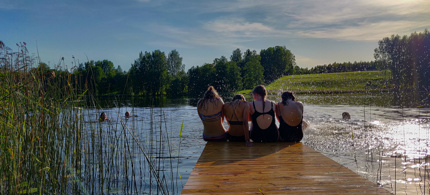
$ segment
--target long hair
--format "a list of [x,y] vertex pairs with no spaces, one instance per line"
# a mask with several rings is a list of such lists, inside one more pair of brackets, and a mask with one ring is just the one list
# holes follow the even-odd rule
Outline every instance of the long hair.
[[209,86],[205,93],[204,94],[203,99],[202,99],[198,102],[198,106],[199,108],[203,108],[206,102],[210,101],[212,102],[216,99],[221,98],[218,93],[213,86]]
[[263,86],[265,85],[259,85],[255,87],[252,92],[253,94],[257,94],[261,96],[263,99],[264,100],[265,100],[267,95],[267,91],[265,87]]
[[288,91],[284,91],[286,92],[283,92],[281,97],[282,99],[282,104],[284,105],[288,105],[288,104],[287,100],[292,99],[290,100],[295,101],[295,97],[293,93],[294,92]]

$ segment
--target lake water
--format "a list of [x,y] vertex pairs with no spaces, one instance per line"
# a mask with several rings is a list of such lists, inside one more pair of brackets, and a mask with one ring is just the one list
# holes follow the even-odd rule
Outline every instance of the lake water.
[[[206,143],[201,137],[203,127],[192,100],[165,100],[161,107],[148,106],[138,100],[116,101],[122,103],[103,102],[98,106],[111,108],[81,110],[85,118],[82,146],[82,167],[77,171],[80,176],[77,182],[82,192],[86,193],[153,194],[164,193],[179,194],[186,182]],[[430,124],[430,108],[411,108],[392,106],[394,101],[390,96],[378,94],[338,94],[336,95],[298,95],[297,99],[305,104],[304,119],[311,125],[305,130],[302,142],[371,181],[397,194],[430,194]],[[94,122],[102,111],[106,112],[110,122]],[[345,111],[350,113],[351,119],[347,121],[343,120],[341,114]],[[136,117],[124,118],[126,110]],[[183,123],[182,134],[179,133]],[[273,96],[274,101],[280,101]]]

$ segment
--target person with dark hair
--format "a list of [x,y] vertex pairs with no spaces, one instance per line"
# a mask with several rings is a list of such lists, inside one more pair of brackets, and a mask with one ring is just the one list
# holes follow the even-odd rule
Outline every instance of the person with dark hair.
[[303,130],[302,126],[303,122],[303,104],[295,99],[293,92],[287,91],[281,95],[282,101],[277,104],[277,118],[280,124],[279,128],[280,140],[287,142],[300,142],[303,137]]
[[214,87],[210,86],[205,93],[203,98],[199,100],[197,104],[197,108],[198,114],[204,126],[203,135],[203,139],[206,141],[225,141],[227,136],[226,130],[222,124],[224,115],[222,110],[224,103],[222,99],[218,94]]
[[110,120],[107,118],[107,117],[105,112],[102,112],[100,115],[99,120],[101,122]]
[[252,146],[249,136],[248,118],[249,113],[249,109],[248,104],[244,96],[240,94],[234,96],[232,102],[226,103],[224,104],[223,111],[225,115],[226,120],[229,125],[228,134],[229,132],[229,141],[236,141],[243,142],[245,141],[247,146]]
[[278,129],[275,123],[275,119],[276,107],[274,106],[274,102],[266,99],[267,93],[266,88],[262,85],[258,85],[253,89],[252,94],[254,101],[249,103],[250,115],[249,119],[251,119],[252,123],[250,134],[251,134],[251,139],[255,142],[274,142],[278,140]]

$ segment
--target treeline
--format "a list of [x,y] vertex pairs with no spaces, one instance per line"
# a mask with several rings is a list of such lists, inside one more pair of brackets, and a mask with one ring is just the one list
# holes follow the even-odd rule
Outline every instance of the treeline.
[[221,94],[230,94],[237,90],[246,89],[250,89],[259,84],[265,83],[269,83],[283,76],[284,75],[293,74],[295,65],[295,56],[284,46],[277,46],[261,50],[259,54],[254,50],[252,51],[248,49],[242,54],[241,50],[239,49],[234,50],[229,61],[226,57],[216,58],[213,63],[200,66],[191,67],[188,72],[189,78],[188,90],[191,97],[200,97],[209,85],[214,86]]
[[427,91],[428,94],[430,90],[430,33],[427,29],[423,32],[417,33],[413,33],[409,36],[400,37],[399,35],[393,35],[390,37],[386,37],[378,42],[379,47],[375,49],[374,57],[385,68],[391,70],[393,84],[395,89],[414,89],[420,91]]
[[[115,67],[110,60],[84,62],[73,68],[70,74],[67,69],[62,72],[61,68],[51,69],[44,63],[40,63],[37,69],[47,75],[52,74],[68,74],[74,81],[64,85],[72,85],[81,93],[87,93],[95,95],[126,94],[148,96],[155,96],[166,95],[170,97],[179,97],[183,96],[200,97],[209,85],[213,85],[220,93],[229,94],[242,89],[250,89],[259,84],[268,84],[284,75],[297,74],[310,74],[378,70],[390,70],[392,75],[390,82],[397,89],[404,89],[429,90],[430,82],[430,32],[426,30],[421,33],[413,33],[409,36],[393,35],[380,40],[374,54],[375,61],[367,62],[354,62],[334,63],[326,65],[319,65],[309,69],[296,66],[295,57],[285,46],[277,46],[263,49],[259,52],[248,50],[242,53],[240,49],[234,50],[230,58],[222,57],[214,59],[212,63],[192,67],[186,72],[178,51],[173,50],[167,54],[159,50],[151,52],[141,52],[128,71],[123,71],[120,66]],[[22,52],[13,52],[0,41],[0,68],[4,66],[5,62],[12,62],[23,58]],[[24,56],[29,64],[34,64],[34,60],[29,59],[29,55]],[[25,44],[20,43],[20,48],[25,48]],[[20,69],[20,71],[29,71]]]
[[78,94],[104,95],[123,94],[149,96],[159,96],[166,95],[169,97],[180,97],[184,96],[195,97],[200,97],[210,84],[215,86],[218,91],[223,94],[230,94],[238,90],[252,88],[258,84],[269,83],[285,75],[292,74],[297,67],[295,63],[295,58],[291,51],[281,46],[277,46],[261,50],[260,52],[248,50],[242,53],[240,49],[235,49],[229,59],[223,56],[219,58],[214,59],[213,63],[205,64],[201,66],[194,66],[185,73],[185,66],[182,62],[182,58],[176,50],[171,51],[167,56],[164,52],[157,50],[150,52],[141,52],[127,73],[119,66],[116,67],[110,60],[94,61],[90,61],[77,65],[71,69],[71,73],[67,70],[61,70],[60,64],[64,64],[64,58],[61,59],[59,65],[52,70],[44,63],[39,63],[38,67],[33,69],[41,72],[45,75],[52,75],[45,78],[49,80],[55,79],[55,75],[67,75],[71,78],[70,82],[66,82],[65,85],[71,85],[76,89]]
[[327,65],[318,65],[310,69],[306,68],[299,68],[294,71],[294,74],[314,74],[329,73],[344,72],[365,71],[369,71],[380,70],[383,68],[380,62],[374,61],[370,61],[372,62],[352,62],[354,63],[348,62],[339,63],[335,62]]
[[83,91],[88,90],[88,94],[101,95],[124,94],[135,95],[158,96],[166,94],[171,97],[182,96],[186,95],[187,89],[188,77],[184,70],[185,67],[182,63],[182,59],[176,50],[171,51],[166,58],[166,53],[156,50],[151,53],[147,52],[138,54],[139,56],[132,65],[128,72],[124,72],[119,65],[116,69],[111,61],[105,60],[96,62],[92,61],[80,64],[78,69],[74,70],[72,74],[78,81],[75,87]]
[[123,94],[150,96],[166,95],[169,97],[181,97],[185,96],[194,97],[200,97],[209,85],[213,85],[221,94],[230,94],[238,90],[252,88],[258,84],[269,83],[287,74],[293,74],[296,65],[294,56],[289,49],[279,46],[261,50],[259,54],[255,51],[247,50],[243,53],[238,49],[234,50],[229,60],[224,56],[214,59],[213,63],[205,64],[201,66],[194,66],[185,73],[185,66],[182,62],[182,58],[176,50],[171,51],[166,57],[164,52],[157,50],[150,52],[141,52],[138,57],[132,65],[128,72],[123,72],[119,65],[116,69],[112,62],[107,60],[87,62],[74,69],[72,75],[77,81],[74,86],[81,91],[96,95]]

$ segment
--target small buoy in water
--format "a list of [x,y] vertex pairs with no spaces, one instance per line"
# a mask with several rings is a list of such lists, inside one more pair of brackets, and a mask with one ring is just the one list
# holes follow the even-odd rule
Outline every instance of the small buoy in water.
[[342,114],[342,118],[345,120],[349,120],[350,118],[350,114],[347,112],[343,112]]

